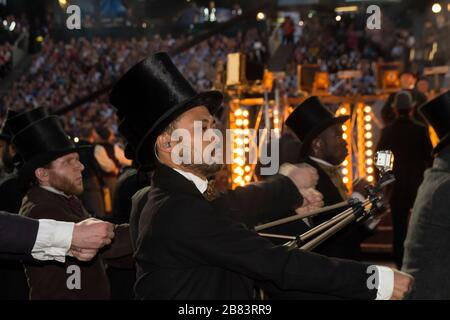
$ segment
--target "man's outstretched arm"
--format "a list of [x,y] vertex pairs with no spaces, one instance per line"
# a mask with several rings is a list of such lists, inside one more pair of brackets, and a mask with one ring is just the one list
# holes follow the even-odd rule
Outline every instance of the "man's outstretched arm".
[[53,220],[43,219],[37,220],[5,212],[0,212],[0,258],[17,260],[24,259],[51,260],[64,261],[66,255],[70,252],[72,255],[81,260],[90,260],[95,255],[97,250],[105,245],[109,244],[114,236],[113,227],[111,224],[94,219],[88,219],[76,224],[67,222],[61,222]]

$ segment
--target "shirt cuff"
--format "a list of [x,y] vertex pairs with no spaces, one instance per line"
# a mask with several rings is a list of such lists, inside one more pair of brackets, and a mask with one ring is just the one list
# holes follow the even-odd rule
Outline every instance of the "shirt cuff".
[[71,246],[73,230],[75,224],[70,222],[61,222],[53,220],[44,219],[40,219],[38,232],[35,244],[32,250],[31,255],[38,260],[55,260],[59,262],[65,262],[65,258]]
[[377,295],[376,300],[390,300],[392,296],[394,287],[394,273],[392,269],[384,266],[375,266],[377,269],[378,277],[379,281],[378,282]]

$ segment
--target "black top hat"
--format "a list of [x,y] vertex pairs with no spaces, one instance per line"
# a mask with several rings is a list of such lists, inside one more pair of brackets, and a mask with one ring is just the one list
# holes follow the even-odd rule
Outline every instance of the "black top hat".
[[309,151],[312,141],[317,137],[325,130],[333,125],[343,123],[349,119],[349,116],[343,116],[335,117],[320,101],[315,95],[307,99],[296,108],[289,116],[286,120],[285,123],[296,135],[302,142],[300,153],[302,157],[306,157]]
[[446,146],[450,143],[450,91],[447,91],[428,102],[424,104],[419,108],[419,112],[427,121],[433,128],[438,136],[440,141],[433,150],[433,155],[439,152]]
[[40,107],[40,108],[33,109],[29,111],[22,112],[18,112],[10,110],[8,110],[7,118],[5,122],[5,126],[10,134],[11,136],[18,133],[20,131],[30,124],[36,121],[50,115],[45,108]]
[[77,152],[89,146],[76,146],[64,131],[60,122],[56,116],[48,116],[45,110],[41,108],[19,114],[7,121],[6,125],[11,132],[12,136],[12,142],[24,163],[19,171],[19,175],[23,182],[28,182],[33,175],[35,169],[45,165],[60,157],[73,152]]
[[118,130],[129,140],[125,153],[128,158],[136,160],[140,166],[149,166],[155,161],[154,146],[157,137],[171,121],[184,112],[194,107],[202,105],[206,106],[209,110],[213,114],[220,105],[224,96],[218,91],[209,91],[198,93],[182,75],[173,63],[167,53],[161,52],[153,55],[136,64],[127,72],[121,78],[115,85],[110,94],[110,102],[115,108],[121,123]]

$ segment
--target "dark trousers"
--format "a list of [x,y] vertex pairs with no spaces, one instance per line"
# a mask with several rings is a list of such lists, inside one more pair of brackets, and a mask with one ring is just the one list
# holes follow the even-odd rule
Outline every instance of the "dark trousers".
[[391,207],[391,212],[393,231],[393,250],[394,260],[396,264],[398,269],[401,269],[402,265],[403,256],[404,250],[404,242],[407,234],[408,220],[409,215],[410,211],[410,208],[402,207]]

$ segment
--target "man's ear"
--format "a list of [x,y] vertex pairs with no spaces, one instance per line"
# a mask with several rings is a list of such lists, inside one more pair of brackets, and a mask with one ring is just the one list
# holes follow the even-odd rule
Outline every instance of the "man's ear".
[[171,152],[173,147],[171,142],[170,137],[168,134],[163,134],[159,136],[158,135],[156,143],[158,150],[162,151],[163,152],[169,153]]
[[322,140],[319,138],[315,138],[312,142],[311,147],[312,145],[312,149],[314,152],[318,152],[320,149],[322,145]]
[[38,181],[47,182],[49,181],[49,177],[48,170],[44,168],[37,168],[35,171],[35,175],[38,180]]

